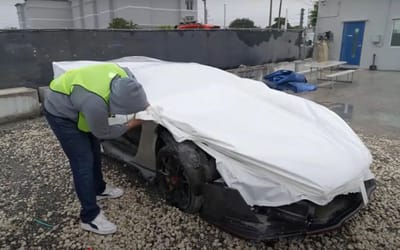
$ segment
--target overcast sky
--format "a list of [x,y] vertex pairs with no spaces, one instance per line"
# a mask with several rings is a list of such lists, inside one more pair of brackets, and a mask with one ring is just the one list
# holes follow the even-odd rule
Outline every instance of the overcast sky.
[[[269,14],[269,0],[207,0],[208,8],[208,22],[211,23],[223,26],[224,22],[224,4],[226,4],[226,26],[233,20],[237,18],[250,18],[255,22],[257,26],[264,27],[268,24]],[[11,27],[19,27],[16,9],[14,5],[17,3],[23,2],[23,0],[0,0],[0,28]],[[289,17],[289,22],[293,25],[298,25],[300,18],[300,9],[305,7],[305,17],[307,18],[307,11],[312,8],[312,0],[283,0],[282,11],[282,16],[285,16],[286,9],[288,9]],[[273,0],[273,17],[278,17],[279,0]],[[203,0],[198,0],[199,12],[199,21],[203,21]]]
[[[208,16],[208,22],[217,24],[222,26],[224,23],[224,4],[226,4],[226,25],[228,26],[231,21],[237,18],[248,18],[254,21],[257,26],[266,27],[269,20],[270,0],[207,0]],[[301,8],[305,8],[305,25],[307,22],[307,17],[308,9],[312,9],[313,1],[311,0],[282,0],[282,7],[281,16],[285,17],[286,13],[286,9],[288,9],[288,17],[290,25],[298,25],[300,21],[300,12]],[[279,12],[279,0],[273,0],[273,18],[277,17]],[[203,6],[203,1],[199,0],[199,21],[204,21]]]

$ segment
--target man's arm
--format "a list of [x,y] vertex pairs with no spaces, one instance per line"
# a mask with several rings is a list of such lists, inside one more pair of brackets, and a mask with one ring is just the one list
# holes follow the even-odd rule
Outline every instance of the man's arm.
[[108,120],[109,114],[107,105],[102,98],[94,94],[87,91],[83,88],[76,85],[71,95],[71,101],[75,109],[83,113],[84,116],[92,133],[98,138],[103,139],[112,139],[117,138],[124,134],[128,130],[142,124],[142,121],[138,120],[130,120],[127,124],[109,125]]

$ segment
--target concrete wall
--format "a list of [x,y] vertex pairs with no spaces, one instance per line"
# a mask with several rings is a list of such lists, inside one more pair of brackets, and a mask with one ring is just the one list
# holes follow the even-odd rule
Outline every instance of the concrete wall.
[[301,35],[297,32],[284,32],[260,30],[218,30],[204,31],[200,30],[192,31],[132,31],[88,30],[33,30],[27,31],[17,30],[0,32],[0,88],[20,86],[29,86],[36,87],[48,84],[52,78],[52,61],[75,60],[108,60],[128,56],[147,56],[171,61],[196,62],[225,69],[234,68],[242,64],[247,65],[256,65],[273,62],[299,59],[299,39]]
[[16,4],[15,7],[16,5],[18,19],[19,23],[19,28],[24,29],[26,29],[27,24],[26,23],[26,18],[25,13],[24,4]]
[[[400,47],[390,47],[393,23],[393,19],[400,19],[400,1],[398,0],[329,0],[324,3],[320,3],[318,20],[317,25],[317,34],[322,32],[333,31],[333,40],[329,44],[329,58],[335,60],[339,60],[340,56],[342,41],[342,35],[344,22],[349,21],[366,21],[364,37],[360,63],[360,68],[368,68],[372,63],[372,59],[374,52],[377,56],[376,62],[378,69],[387,70],[400,70]],[[382,36],[381,43],[376,46],[372,42],[373,36]]]
[[66,0],[62,1],[48,0],[30,0],[16,6],[19,18],[20,27],[30,29],[63,28],[92,29],[107,28],[109,23],[113,18],[120,17],[132,21],[142,27],[155,27],[163,25],[176,25],[180,23],[185,16],[192,16],[197,18],[197,1],[194,1],[193,10],[187,10],[185,0]]
[[34,1],[26,1],[25,3],[19,4],[15,7],[17,7],[18,16],[21,28],[31,29],[36,28],[41,28],[45,29],[50,28],[73,28],[72,15],[70,5],[70,3],[66,1],[59,1],[37,0]]
[[8,89],[0,90],[0,124],[6,122],[14,120],[21,118],[32,117],[38,116],[40,111],[40,106],[38,97],[38,93],[35,89],[23,88],[14,88]]
[[98,28],[107,28],[111,20],[115,17],[114,12],[114,6],[111,0],[101,0],[101,1],[97,1],[98,21],[99,19],[98,24],[99,24]]

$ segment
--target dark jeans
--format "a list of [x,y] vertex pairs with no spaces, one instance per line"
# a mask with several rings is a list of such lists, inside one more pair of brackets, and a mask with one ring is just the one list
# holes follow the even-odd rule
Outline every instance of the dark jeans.
[[60,143],[65,153],[69,160],[73,175],[75,189],[82,207],[80,215],[81,220],[86,223],[91,221],[99,214],[100,209],[96,203],[96,195],[102,193],[105,189],[106,184],[103,179],[101,168],[101,158],[100,145],[98,140],[93,134],[81,132],[77,127],[77,123],[71,120],[54,116],[44,110],[45,116],[49,124]]

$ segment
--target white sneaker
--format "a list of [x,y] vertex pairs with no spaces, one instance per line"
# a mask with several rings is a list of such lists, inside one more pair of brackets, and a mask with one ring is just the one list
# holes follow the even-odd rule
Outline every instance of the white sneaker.
[[108,184],[106,184],[106,187],[103,193],[99,195],[96,196],[96,200],[98,201],[103,199],[112,198],[117,198],[122,196],[124,192],[122,189],[115,187],[112,186]]
[[86,223],[80,222],[80,225],[82,229],[93,232],[95,233],[104,235],[109,234],[115,233],[117,230],[117,226],[111,222],[107,220],[107,219],[102,212],[101,210],[99,214],[92,222]]

